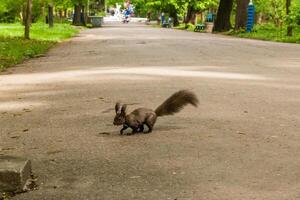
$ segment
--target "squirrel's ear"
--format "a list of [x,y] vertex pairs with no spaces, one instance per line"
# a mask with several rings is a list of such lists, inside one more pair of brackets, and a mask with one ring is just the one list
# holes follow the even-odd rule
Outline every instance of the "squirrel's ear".
[[121,109],[121,113],[126,113],[126,110],[127,106],[128,105],[124,104]]
[[120,113],[120,111],[121,105],[118,101],[115,106],[115,111],[116,113]]

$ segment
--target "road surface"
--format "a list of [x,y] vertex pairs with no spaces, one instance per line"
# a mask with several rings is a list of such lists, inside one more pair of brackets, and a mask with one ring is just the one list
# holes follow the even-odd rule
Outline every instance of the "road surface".
[[[17,195],[12,200],[72,200],[76,199],[91,200],[165,199],[178,200],[248,200],[252,199],[279,200],[300,199],[300,45],[233,38],[225,36],[155,28],[134,24],[123,25],[109,24],[102,28],[85,30],[69,41],[64,42],[52,49],[43,57],[33,59],[8,70],[0,76],[0,154],[22,156],[32,160],[34,173],[37,177],[38,190]],[[139,107],[155,108],[170,95],[181,89],[193,90],[198,96],[201,104],[196,108],[189,106],[177,115],[159,118],[152,134],[139,134],[131,136],[119,136],[120,127],[112,126],[114,114],[114,105],[117,100],[128,104],[129,111]]]

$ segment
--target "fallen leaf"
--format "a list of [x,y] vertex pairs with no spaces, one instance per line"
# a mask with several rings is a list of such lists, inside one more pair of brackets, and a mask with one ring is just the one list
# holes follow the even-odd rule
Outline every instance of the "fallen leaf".
[[110,135],[110,133],[108,132],[100,132],[97,134],[102,135]]
[[13,135],[15,136],[10,136],[10,138],[17,139],[21,137],[18,135]]
[[3,151],[14,150],[16,148],[11,147],[8,147],[0,149]]
[[13,116],[14,117],[22,116],[22,114],[18,113],[14,113]]
[[29,109],[24,108],[23,111],[26,112],[31,112],[31,110]]
[[46,153],[48,154],[55,154],[63,152],[60,150],[53,150],[55,151],[50,151]]

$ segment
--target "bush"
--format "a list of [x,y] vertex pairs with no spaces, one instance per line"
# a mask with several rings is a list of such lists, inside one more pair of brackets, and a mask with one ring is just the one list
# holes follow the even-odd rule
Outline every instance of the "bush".
[[0,0],[0,22],[6,22],[10,23],[14,22],[19,18],[19,14],[21,11],[22,5],[22,1],[20,0]]

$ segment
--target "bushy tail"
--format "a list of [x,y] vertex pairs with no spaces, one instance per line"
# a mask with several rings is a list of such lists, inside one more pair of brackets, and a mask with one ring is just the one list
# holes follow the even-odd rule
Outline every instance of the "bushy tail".
[[155,111],[155,112],[157,116],[172,115],[182,110],[184,106],[188,105],[186,104],[191,104],[196,107],[198,107],[197,106],[199,102],[197,97],[193,92],[186,90],[181,90],[175,93],[162,103]]

